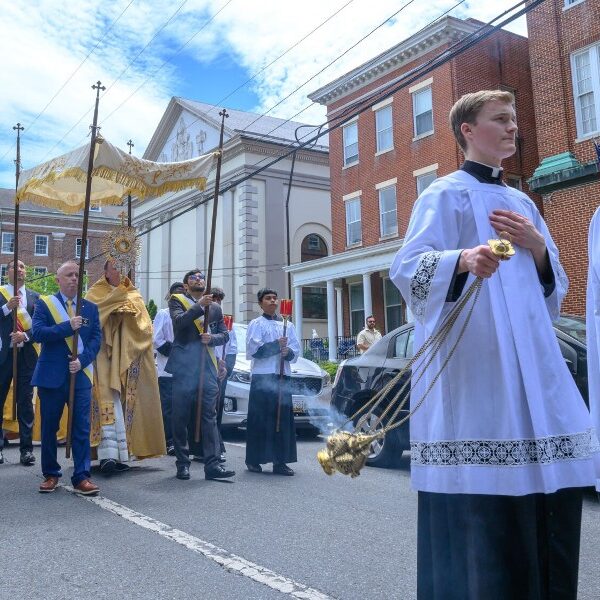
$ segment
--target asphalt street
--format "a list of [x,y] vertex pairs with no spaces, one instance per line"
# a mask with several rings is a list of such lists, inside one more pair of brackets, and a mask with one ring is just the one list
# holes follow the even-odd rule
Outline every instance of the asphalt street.
[[[70,468],[65,469],[62,488],[47,496],[36,492],[41,476],[38,465],[28,469],[18,464],[18,448],[14,445],[5,450],[6,463],[0,466],[0,535],[3,551],[0,557],[0,599],[149,599],[261,600],[290,597],[310,600],[345,599],[411,599],[416,597],[416,494],[410,490],[408,457],[404,456],[400,470],[365,469],[359,478],[353,480],[338,475],[327,477],[314,458],[323,441],[299,441],[295,478],[249,473],[244,469],[244,437],[228,437],[227,450],[228,464],[238,472],[232,483],[204,481],[201,463],[193,463],[191,481],[176,480],[173,457],[138,462],[129,472],[105,477],[93,471],[93,480],[102,487],[100,495],[92,501],[75,495],[68,490]],[[594,494],[589,493],[584,504],[579,598],[586,600],[600,599],[600,507]]]

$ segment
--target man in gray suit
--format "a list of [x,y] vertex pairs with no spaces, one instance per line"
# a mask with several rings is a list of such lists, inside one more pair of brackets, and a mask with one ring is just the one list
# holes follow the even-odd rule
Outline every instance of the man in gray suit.
[[[174,340],[165,370],[173,375],[172,432],[176,458],[177,478],[186,480],[190,478],[189,465],[188,426],[195,423],[197,403],[201,401],[201,438],[206,479],[222,479],[234,476],[235,472],[219,464],[220,450],[220,439],[217,424],[217,405],[219,394],[217,363],[213,347],[226,344],[229,337],[220,306],[214,302],[212,296],[204,294],[206,286],[204,276],[198,268],[187,272],[183,279],[185,294],[173,294],[169,301],[169,310],[173,325]],[[203,331],[204,317],[208,309],[208,332]],[[203,362],[202,388],[200,389],[200,367]]]

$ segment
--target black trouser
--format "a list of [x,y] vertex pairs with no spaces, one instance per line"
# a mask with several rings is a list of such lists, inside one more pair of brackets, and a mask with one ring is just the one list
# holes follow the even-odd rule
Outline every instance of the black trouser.
[[166,446],[168,447],[173,445],[172,432],[172,383],[173,377],[158,377],[159,390],[163,420],[164,431]]
[[221,426],[224,407],[224,401],[228,379],[233,371],[236,360],[236,354],[226,354],[225,359],[227,374],[223,380],[219,381],[219,400],[217,408],[217,423],[219,432],[221,453],[226,451],[223,440]]
[[[17,383],[16,387],[17,395],[17,417],[19,425],[20,452],[33,451],[32,436],[32,431],[34,419],[33,398],[33,388],[30,383],[32,374],[30,369],[23,360],[22,349],[19,349],[17,363]],[[12,361],[13,351],[11,347],[7,360],[0,367],[0,449],[2,449],[4,442],[2,426],[4,405],[7,400],[12,403],[12,397],[7,398],[12,380]]]
[[582,489],[569,487],[550,494],[537,493],[518,497],[470,494],[449,494],[418,492],[418,548],[417,565],[418,599],[426,600],[576,600],[577,591],[582,503]]
[[[190,427],[189,436],[193,440],[198,396],[199,376],[193,372],[188,375],[177,375],[173,376],[172,393],[172,413],[171,417],[173,442],[175,449],[177,467],[190,464],[188,442],[188,426]],[[201,431],[201,442],[206,472],[217,465],[220,452],[220,440],[216,418],[216,411],[219,389],[215,370],[208,357],[205,368],[202,394],[201,395],[202,408]]]

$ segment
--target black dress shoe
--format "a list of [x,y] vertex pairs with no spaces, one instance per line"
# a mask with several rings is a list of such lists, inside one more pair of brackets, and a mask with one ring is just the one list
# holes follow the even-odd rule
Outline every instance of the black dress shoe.
[[255,473],[262,473],[262,468],[260,464],[246,464],[248,471]]
[[2,449],[0,449],[0,464],[3,464],[4,463],[4,459]]
[[226,458],[224,454],[225,453],[222,453],[219,458],[219,463],[224,463],[226,462]]
[[116,460],[112,459],[102,459],[100,462],[100,470],[102,474],[109,474],[116,470],[115,469],[117,464]]
[[20,459],[20,463],[25,466],[31,466],[35,464],[36,459],[34,455],[31,451],[23,451],[25,452],[21,452]]
[[235,471],[226,469],[223,466],[219,465],[205,471],[205,479],[211,480],[218,479],[223,479],[232,477],[235,475]]
[[118,472],[125,472],[130,470],[130,465],[126,464],[127,463],[116,462],[115,467],[115,471]]
[[279,463],[281,464],[274,464],[273,467],[273,473],[276,474],[287,476],[293,476],[295,473],[291,468],[284,463]]
[[188,480],[190,479],[190,475],[189,466],[185,465],[181,466],[178,466],[177,469],[176,478],[180,479],[181,480]]

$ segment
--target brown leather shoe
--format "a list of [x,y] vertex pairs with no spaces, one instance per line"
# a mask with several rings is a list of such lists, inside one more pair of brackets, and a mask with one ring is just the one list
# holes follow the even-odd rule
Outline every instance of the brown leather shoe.
[[39,490],[40,493],[49,493],[55,491],[58,484],[59,478],[54,476],[46,476],[44,482],[40,483]]
[[82,480],[74,489],[76,493],[83,495],[96,495],[100,492],[99,487],[93,484],[89,479]]

